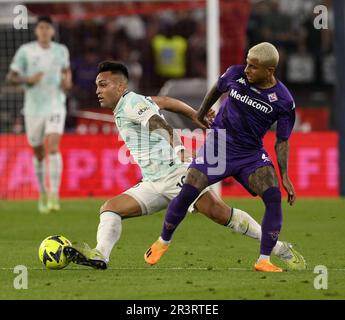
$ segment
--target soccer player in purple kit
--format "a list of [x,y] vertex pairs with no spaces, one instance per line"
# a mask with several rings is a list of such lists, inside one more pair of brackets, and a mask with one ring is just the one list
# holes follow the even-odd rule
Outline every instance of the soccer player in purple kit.
[[[282,219],[281,193],[277,175],[272,163],[263,147],[262,139],[273,124],[277,122],[276,134],[277,138],[275,148],[282,184],[288,195],[288,203],[292,206],[296,199],[296,193],[288,175],[289,138],[295,122],[295,103],[288,89],[274,75],[279,59],[278,50],[267,41],[251,47],[247,56],[247,65],[233,65],[220,77],[216,85],[208,92],[198,112],[198,118],[201,122],[209,110],[224,92],[228,92],[228,97],[224,100],[203,146],[198,152],[197,156],[189,167],[185,182],[179,194],[170,203],[166,213],[161,236],[144,254],[145,261],[152,265],[158,262],[169,246],[173,234],[179,224],[183,220],[190,205],[198,196],[203,189],[232,175],[239,182],[254,196],[259,195],[265,204],[265,212],[262,224],[262,233],[260,249],[260,255],[254,267],[256,271],[275,272],[284,271],[270,262],[270,256],[273,248],[277,242],[281,228]],[[299,262],[304,269],[306,265],[303,257],[299,255]]]

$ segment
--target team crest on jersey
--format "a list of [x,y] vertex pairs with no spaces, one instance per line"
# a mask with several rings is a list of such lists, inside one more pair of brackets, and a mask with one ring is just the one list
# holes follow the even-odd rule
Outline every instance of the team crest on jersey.
[[275,92],[274,92],[270,94],[268,94],[268,98],[270,102],[273,102],[278,100],[278,98]]
[[242,77],[238,79],[235,81],[241,84],[246,85],[246,82],[244,78]]

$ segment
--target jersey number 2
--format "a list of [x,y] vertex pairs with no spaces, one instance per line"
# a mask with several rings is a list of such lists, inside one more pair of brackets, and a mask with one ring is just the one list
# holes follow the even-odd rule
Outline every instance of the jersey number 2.
[[50,117],[49,121],[53,123],[59,123],[60,119],[60,115],[58,114],[54,114]]

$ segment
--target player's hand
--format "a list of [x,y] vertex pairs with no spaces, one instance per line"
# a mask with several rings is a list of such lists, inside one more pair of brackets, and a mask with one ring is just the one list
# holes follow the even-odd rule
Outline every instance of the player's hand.
[[196,112],[192,117],[191,119],[196,126],[202,129],[206,129],[210,128],[210,124],[208,120],[206,118],[201,120],[198,118]]
[[211,109],[210,109],[206,115],[202,119],[197,113],[194,117],[193,122],[199,127],[203,129],[209,129],[211,126],[214,120],[215,116],[215,111]]
[[291,205],[293,205],[296,199],[296,193],[295,191],[292,183],[288,177],[284,177],[282,180],[282,182],[283,186],[286,191],[288,195],[288,203]]
[[214,110],[212,109],[210,109],[207,114],[206,117],[211,124],[212,124],[215,118],[216,114]]
[[26,78],[26,84],[31,86],[36,84],[42,79],[43,75],[42,71],[37,73],[31,76]]

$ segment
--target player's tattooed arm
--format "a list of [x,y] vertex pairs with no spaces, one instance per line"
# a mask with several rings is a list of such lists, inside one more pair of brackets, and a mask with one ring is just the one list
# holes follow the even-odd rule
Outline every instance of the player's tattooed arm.
[[149,131],[160,135],[169,142],[169,143],[175,151],[176,153],[180,158],[182,162],[186,161],[186,160],[189,156],[189,155],[185,153],[185,147],[184,147],[178,134],[175,131],[175,135],[173,129],[163,118],[158,115],[154,114],[148,121]]
[[211,90],[207,93],[198,111],[197,116],[200,121],[204,121],[205,117],[209,111],[210,109],[214,104],[220,97],[222,94],[223,93],[218,90],[216,85],[214,85]]
[[154,132],[160,135],[169,142],[169,143],[173,148],[179,145],[182,145],[179,137],[176,133],[175,135],[173,129],[163,118],[156,114],[151,117],[150,118],[148,122],[149,130],[150,132]]
[[288,140],[285,140],[277,139],[275,146],[276,155],[283,186],[286,191],[288,194],[288,203],[291,205],[295,202],[296,198],[296,194],[293,185],[288,176],[288,165],[289,149],[289,145]]
[[30,85],[34,85],[39,82],[42,78],[43,77],[43,73],[41,72],[39,72],[31,76],[27,77],[20,76],[18,72],[11,70],[10,70],[6,77],[6,81],[10,84],[15,85],[20,85],[25,84]]
[[275,148],[277,159],[278,164],[281,177],[287,176],[288,166],[289,149],[289,145],[288,140],[282,140],[278,138],[275,145]]
[[181,114],[190,119],[199,127],[203,129],[207,128],[211,125],[200,122],[197,117],[197,113],[192,107],[180,100],[165,96],[151,96],[152,100],[158,105],[160,109],[165,110],[179,114]]
[[192,107],[180,100],[173,98],[165,96],[151,96],[152,100],[157,104],[160,109],[165,110],[176,113],[181,114],[191,119],[195,116],[196,112]]

